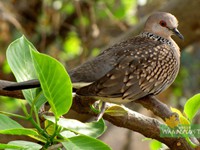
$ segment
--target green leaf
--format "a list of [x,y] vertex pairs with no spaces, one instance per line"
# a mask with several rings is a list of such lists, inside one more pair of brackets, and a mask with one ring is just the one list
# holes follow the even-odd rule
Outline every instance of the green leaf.
[[29,136],[29,135],[33,136],[34,135],[38,135],[38,134],[35,130],[31,129],[23,128],[23,126],[22,126],[18,123],[7,116],[6,116],[2,114],[0,114],[0,134],[4,134],[19,135],[25,135]]
[[38,141],[39,143],[39,141],[43,143],[46,143],[47,139],[43,136],[38,134],[39,135],[27,135],[30,137]]
[[14,129],[17,128],[23,128],[20,124],[10,118],[9,117],[2,114],[0,114],[0,130]]
[[[60,118],[57,123],[58,125],[71,131],[78,134],[81,134],[97,138],[98,137],[104,133],[106,129],[105,123],[104,123],[103,119],[101,119],[97,122],[83,123],[77,120],[72,119]],[[46,119],[50,121],[55,123],[55,118],[51,116],[45,116],[45,120]]]
[[6,52],[8,63],[12,70],[15,75],[16,78],[19,82],[31,79],[33,79],[37,78],[31,58],[31,56],[30,52],[29,47],[32,47],[33,50],[37,51],[33,45],[23,36],[22,37],[16,40],[10,44],[7,50],[7,54]]
[[[18,82],[26,81],[32,79],[37,79],[36,71],[35,71],[31,55],[30,50],[30,46],[32,50],[37,51],[33,45],[24,37],[26,36],[22,36],[22,37],[16,40],[10,44],[7,50],[6,54],[8,63],[10,67]],[[37,89],[30,89],[28,90],[23,90],[23,92],[24,96],[29,103],[30,104],[32,104],[32,102],[37,95],[38,93]],[[41,96],[38,100],[40,104],[37,105],[37,102],[36,105],[36,106],[40,107],[46,100]]]
[[38,134],[35,130],[31,129],[23,128],[16,128],[14,129],[0,130],[0,134],[4,134],[15,135],[28,135],[26,136],[33,135],[38,135]]
[[162,143],[156,140],[152,140],[150,143],[150,150],[158,150],[162,148]]
[[18,149],[19,150],[20,148],[24,148],[22,146],[18,146],[9,144],[4,144],[0,143],[0,149],[4,149],[8,148],[13,149]]
[[200,108],[200,94],[197,94],[195,95],[189,99],[186,103],[184,107],[184,113],[186,114],[190,121],[192,121],[192,120]]
[[101,141],[87,136],[80,135],[75,137],[69,138],[67,142],[62,142],[63,146],[67,149],[72,150],[70,149],[79,150],[111,150],[111,148],[107,145]]
[[[7,144],[12,145],[23,147],[17,150],[39,150],[43,147],[42,146],[36,143],[27,141],[19,140],[15,140],[17,141],[12,141]],[[9,148],[5,149],[6,150],[13,150],[11,149],[7,149]]]
[[123,116],[127,115],[127,110],[122,106],[118,105],[114,105],[110,107],[105,111],[105,113],[110,115],[113,116]]
[[[44,121],[44,126],[45,126],[46,131],[49,135],[53,135],[55,133],[56,125],[52,121],[46,120]],[[55,119],[55,118],[54,118]],[[55,120],[54,120],[55,121]]]
[[67,139],[75,136],[79,136],[77,134],[68,130],[67,130],[60,132],[60,135],[63,137],[67,138]]
[[70,79],[63,65],[59,62],[53,58],[44,54],[39,53],[35,51],[32,49],[31,53],[33,58],[34,66],[38,76],[43,92],[49,103],[56,118],[58,118],[62,115],[68,112],[72,104],[72,87]]

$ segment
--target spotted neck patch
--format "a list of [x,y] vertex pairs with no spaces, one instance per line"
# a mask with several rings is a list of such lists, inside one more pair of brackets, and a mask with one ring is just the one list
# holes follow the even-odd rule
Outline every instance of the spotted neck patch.
[[160,41],[161,42],[169,45],[172,46],[172,42],[164,38],[149,32],[144,32],[139,35],[142,35],[142,37],[148,37],[148,38],[153,40],[156,41]]

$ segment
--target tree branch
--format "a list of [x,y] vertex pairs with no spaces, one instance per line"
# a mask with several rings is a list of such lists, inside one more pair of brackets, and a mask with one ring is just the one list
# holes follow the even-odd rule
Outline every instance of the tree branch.
[[135,101],[135,102],[140,104],[144,107],[150,110],[157,116],[158,116],[164,120],[166,119],[164,118],[168,118],[170,117],[175,113],[172,113],[168,106],[160,101],[154,96],[149,96],[145,97],[141,99]]
[[[155,139],[167,145],[170,149],[183,150],[193,150],[193,149],[187,142],[184,138],[164,138],[160,137],[160,126],[162,123],[156,119],[145,116],[139,113],[133,111],[127,108],[127,115],[123,116],[113,116],[106,114],[104,114],[103,118],[108,121],[117,126],[129,129],[133,131],[138,132],[149,138]],[[166,105],[159,101],[154,97],[149,96],[144,98],[140,100],[135,101],[141,104],[142,105],[146,108],[150,110],[160,117],[163,118],[167,118],[173,114],[170,110]],[[95,101],[93,98],[89,97],[83,97],[78,96],[74,97],[73,102],[72,109],[79,113],[83,113],[91,115],[96,115],[95,113],[91,111],[89,103],[91,103]]]
[[[160,137],[160,126],[162,123],[156,119],[145,116],[139,113],[133,111],[127,108],[126,107],[127,113],[127,114],[123,116],[112,116],[108,114],[104,114],[103,118],[107,120],[113,124],[117,126],[129,129],[133,131],[138,132],[149,138],[155,139],[167,145],[170,149],[183,150],[193,150],[193,149],[187,142],[184,138],[180,138]],[[148,96],[144,98],[136,101],[134,102],[139,103],[142,105],[146,108],[150,110],[156,115],[162,118],[163,119],[168,118],[173,114],[167,106],[154,97],[152,96]],[[73,100],[73,102],[72,109],[79,113],[82,113],[91,115],[95,116],[98,114],[96,114],[90,109],[90,105],[96,101],[96,100],[90,97],[75,96]],[[19,98],[23,99],[24,98],[21,91],[13,91],[9,92],[1,89],[6,86],[14,82],[12,82],[0,80],[0,95],[12,97]]]

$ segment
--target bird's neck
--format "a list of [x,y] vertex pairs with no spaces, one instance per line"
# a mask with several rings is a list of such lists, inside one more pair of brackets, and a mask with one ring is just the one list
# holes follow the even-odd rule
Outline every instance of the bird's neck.
[[161,41],[159,42],[167,44],[171,46],[173,45],[171,44],[173,44],[171,40],[173,39],[169,38],[168,39],[160,36],[152,33],[150,32],[143,32],[140,34],[142,37],[146,37],[155,41]]
[[172,45],[174,48],[176,52],[175,52],[179,58],[180,56],[180,48],[179,47],[174,40],[170,37],[170,42],[171,40]]
[[175,42],[171,37],[167,38],[162,37],[157,35],[150,32],[143,32],[140,34],[142,37],[146,37],[155,41],[160,41],[160,42],[168,45],[172,47],[175,51],[175,55],[178,57],[180,57],[180,50],[178,46]]

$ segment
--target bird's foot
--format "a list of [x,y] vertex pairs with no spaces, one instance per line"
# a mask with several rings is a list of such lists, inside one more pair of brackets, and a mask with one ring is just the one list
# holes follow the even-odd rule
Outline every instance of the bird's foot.
[[97,117],[96,118],[97,123],[103,116],[105,112],[106,108],[105,105],[106,107],[106,102],[100,102],[100,106],[99,104],[100,108],[100,111]]
[[95,104],[91,106],[91,109],[96,113],[98,113],[97,118],[96,116],[95,121],[97,121],[98,122],[103,116],[105,112],[106,108],[105,105],[106,107],[106,102],[101,101],[97,103],[95,103]]

